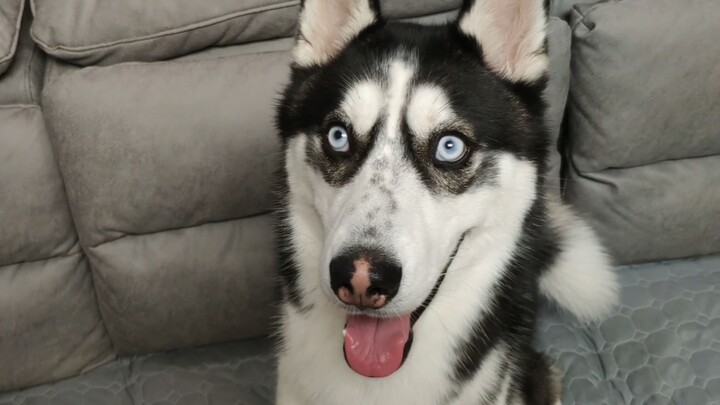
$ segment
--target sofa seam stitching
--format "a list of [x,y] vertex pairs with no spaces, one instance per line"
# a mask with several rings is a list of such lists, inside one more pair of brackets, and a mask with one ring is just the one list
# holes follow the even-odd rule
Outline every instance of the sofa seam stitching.
[[84,255],[85,253],[81,246],[77,237],[71,248],[66,252],[42,258],[9,263],[0,263],[0,269],[7,267],[20,265],[27,264],[31,264],[53,260],[58,259],[62,259],[72,257],[78,255]]
[[125,233],[117,237],[95,244],[85,246],[84,249],[95,249],[107,244],[110,244],[127,238],[136,237],[152,236],[153,235],[169,232],[173,232],[196,228],[203,226],[210,225],[229,223],[271,215],[271,210],[266,210],[259,213],[245,216],[212,221],[205,221],[197,224],[172,228],[173,227],[150,232],[140,233]]
[[33,40],[41,46],[46,52],[59,51],[78,54],[99,49],[116,47],[120,45],[124,45],[150,41],[160,38],[174,36],[199,30],[215,25],[221,24],[238,18],[269,11],[274,11],[293,7],[299,5],[299,1],[295,0],[291,0],[282,3],[260,7],[249,10],[245,10],[219,17],[214,17],[206,20],[185,25],[181,27],[167,30],[152,34],[139,37],[119,40],[99,44],[75,47],[62,45],[56,45],[52,46],[41,39],[39,39],[32,28],[30,33]]
[[25,104],[21,103],[19,104],[14,104],[0,105],[0,109],[16,110],[33,109],[38,109],[42,110],[40,106],[36,104]]

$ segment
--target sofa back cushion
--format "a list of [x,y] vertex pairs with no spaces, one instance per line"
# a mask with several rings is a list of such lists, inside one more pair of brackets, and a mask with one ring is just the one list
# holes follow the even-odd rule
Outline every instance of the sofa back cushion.
[[21,20],[24,6],[24,0],[7,0],[0,2],[0,76],[7,69],[13,58],[17,45],[19,36]]
[[[106,0],[31,0],[35,17],[32,33],[39,46],[55,57],[81,65],[104,65],[128,61],[156,61],[175,57],[212,46],[225,46],[273,38],[293,36],[295,32],[300,0],[152,0],[128,0],[124,1]],[[409,2],[398,0],[381,1],[385,14],[391,18],[410,17],[449,10],[460,6],[461,0],[426,0]]]
[[720,251],[720,181],[720,40],[720,2],[709,0],[623,0],[575,6],[572,18],[573,33],[572,82],[568,114],[570,179],[567,183],[568,197],[590,215],[618,261],[625,263],[664,259],[711,253]]

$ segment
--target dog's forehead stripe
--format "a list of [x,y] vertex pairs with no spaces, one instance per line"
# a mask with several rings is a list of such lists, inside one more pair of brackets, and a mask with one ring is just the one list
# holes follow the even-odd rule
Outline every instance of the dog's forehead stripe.
[[386,138],[391,139],[398,138],[402,127],[401,122],[403,113],[407,99],[408,91],[409,87],[414,75],[414,69],[405,61],[396,60],[391,63],[389,68],[388,85],[386,100],[386,114],[387,118],[386,127]]

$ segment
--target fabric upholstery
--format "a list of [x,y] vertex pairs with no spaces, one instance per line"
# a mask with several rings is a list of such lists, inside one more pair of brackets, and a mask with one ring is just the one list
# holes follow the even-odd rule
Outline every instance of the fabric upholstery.
[[608,2],[576,8],[572,18],[574,29],[571,103],[569,113],[569,130],[573,135],[571,149],[575,166],[582,172],[595,172],[609,168],[627,168],[667,160],[720,154],[720,23],[720,2],[712,0],[692,0],[685,2],[670,0],[637,0]]
[[593,173],[584,173],[571,169],[565,191],[567,199],[583,213],[597,231],[618,263],[634,263],[714,253],[720,251],[720,203],[720,186],[717,179],[720,168],[720,155],[710,157],[670,161],[629,169],[616,169]]
[[25,10],[20,38],[18,40],[17,50],[13,61],[5,72],[0,78],[0,105],[31,104],[38,104],[39,102],[46,57],[34,44],[29,33],[31,22],[31,11]]
[[36,106],[0,106],[0,191],[0,211],[2,215],[0,231],[0,265],[31,261],[62,255],[77,247],[77,236],[74,230],[69,212],[61,178],[56,165],[46,131],[41,110]]
[[[720,299],[720,256],[699,259],[649,264],[618,269],[622,285],[622,304],[611,317],[599,324],[581,325],[563,314],[547,308],[540,321],[537,346],[551,357],[563,376],[563,405],[608,404],[720,404]],[[178,404],[197,405],[224,404],[269,405],[274,403],[275,363],[271,341],[253,340],[238,343],[139,357],[126,357],[77,378],[27,390],[0,394],[0,405],[68,405],[83,404],[124,405],[136,404],[159,405]]]
[[203,61],[122,64],[109,67],[83,69],[65,74],[48,84],[44,92],[44,108],[80,237],[85,246],[95,246],[128,234],[142,234],[259,214],[271,209],[270,185],[272,172],[278,161],[278,142],[272,123],[274,97],[287,76],[289,59],[287,53],[265,53]]
[[83,65],[104,65],[126,61],[154,61],[175,57],[212,46],[222,46],[283,36],[293,36],[296,23],[298,1],[270,0],[218,0],[214,1],[182,0],[168,0],[156,1],[134,0],[118,2],[111,0],[71,0],[60,2],[52,0],[32,0],[35,18],[32,29],[33,37],[44,50],[51,55]]
[[[29,35],[30,13],[26,11],[14,60],[0,80],[0,391],[30,386],[72,376],[114,359],[115,355],[100,316],[87,260],[78,243],[78,237],[73,225],[63,184],[45,127],[43,114],[38,104],[45,58],[35,48]],[[0,19],[8,17],[8,9],[15,1],[1,1],[0,6]]]
[[25,1],[23,0],[8,0],[0,2],[0,76],[6,71],[13,58],[15,53],[20,32],[20,27]]
[[275,372],[272,342],[265,338],[192,349],[175,352],[126,357],[76,378],[23,391],[0,393],[0,405],[167,405],[171,404],[186,405],[269,405],[274,403]]
[[40,108],[32,105],[0,106],[0,236],[0,360],[0,391],[33,385],[68,377],[108,361],[115,357],[99,313],[87,260],[78,245],[61,179],[53,155]]
[[90,273],[85,256],[76,248],[66,254],[47,259],[0,266],[0,360],[0,391],[30,386],[73,376],[111,360],[115,357],[96,304]]
[[671,0],[604,1],[593,5],[577,5],[573,11],[572,74],[568,110],[568,179],[565,190],[567,198],[589,217],[619,264],[686,257],[720,252],[720,185],[717,174],[720,170],[720,44],[716,38],[720,37],[720,3],[704,0],[678,3]]
[[274,97],[288,74],[289,53],[269,52],[210,59],[125,64],[65,71],[50,81],[44,91],[45,114],[80,240],[92,266],[99,304],[114,346],[119,353],[142,353],[217,342],[266,334],[272,310],[275,256],[272,224],[268,216],[256,216],[271,210],[271,177],[279,159],[278,140],[272,124]]
[[94,273],[95,288],[102,313],[115,348],[121,354],[159,351],[266,335],[273,315],[273,304],[277,298],[273,287],[277,267],[275,261],[276,255],[271,220],[267,215],[250,218],[202,225],[195,227],[144,235],[129,235],[87,250]]
[[621,304],[613,315],[598,325],[582,325],[550,310],[541,321],[538,336],[538,348],[547,352],[563,375],[565,389],[563,404],[693,404],[720,404],[720,255],[696,259],[646,264],[618,269],[622,286]]

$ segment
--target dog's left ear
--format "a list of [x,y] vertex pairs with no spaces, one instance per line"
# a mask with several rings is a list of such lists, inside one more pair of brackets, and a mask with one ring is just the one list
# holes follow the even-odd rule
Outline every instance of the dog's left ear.
[[545,44],[547,19],[544,0],[465,0],[457,21],[460,31],[479,43],[486,64],[497,74],[513,82],[535,82],[548,71],[548,59]]
[[364,29],[380,20],[380,9],[378,0],[303,0],[301,4],[297,42],[293,51],[295,62],[299,65],[305,67],[325,64],[340,53],[344,47]]

